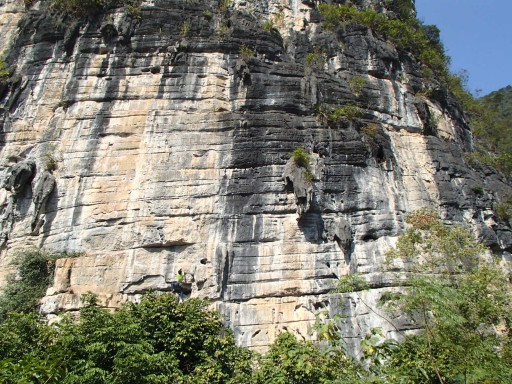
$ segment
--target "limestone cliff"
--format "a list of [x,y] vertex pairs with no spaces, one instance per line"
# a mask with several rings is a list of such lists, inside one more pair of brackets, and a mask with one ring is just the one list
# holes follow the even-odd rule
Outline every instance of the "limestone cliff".
[[[449,93],[437,92],[424,96],[420,65],[414,58],[368,28],[352,24],[333,32],[322,28],[316,2],[293,0],[237,0],[225,9],[215,0],[146,0],[135,13],[117,8],[79,18],[47,10],[47,1],[36,1],[27,9],[20,0],[0,0],[0,48],[14,74],[0,86],[1,206],[1,266],[4,275],[16,250],[29,247],[81,253],[81,257],[58,260],[54,285],[43,300],[42,311],[50,316],[61,310],[77,310],[81,293],[96,292],[104,306],[115,307],[149,289],[168,291],[178,269],[182,268],[192,286],[192,296],[212,299],[241,345],[264,349],[283,328],[306,337],[319,310],[342,313],[347,323],[344,334],[355,342],[372,327],[381,326],[393,335],[394,329],[379,315],[377,303],[383,290],[396,289],[400,282],[383,266],[384,254],[404,228],[405,214],[423,207],[437,208],[445,219],[472,226],[496,250],[507,255],[512,246],[511,226],[498,220],[493,211],[494,204],[512,191],[503,177],[488,169],[473,169],[466,164],[464,151],[471,148],[471,136],[463,113]],[[373,288],[360,294],[328,295],[340,275],[361,272]],[[300,146],[310,154],[308,166],[299,167],[290,156]],[[331,122],[322,108],[351,107],[352,111]],[[378,0],[355,2],[390,13]]]

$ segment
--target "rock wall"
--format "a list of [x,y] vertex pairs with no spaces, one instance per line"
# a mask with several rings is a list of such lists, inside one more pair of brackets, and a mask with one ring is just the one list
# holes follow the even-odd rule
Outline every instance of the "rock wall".
[[[236,0],[226,11],[215,1],[155,0],[142,2],[140,14],[117,9],[77,19],[47,10],[47,2],[37,2],[27,10],[20,1],[0,0],[0,31],[8,38],[0,42],[14,73],[0,93],[2,112],[0,120],[2,233],[1,266],[4,278],[10,262],[18,250],[33,246],[60,252],[80,252],[80,257],[58,259],[55,280],[42,303],[42,312],[51,317],[59,311],[79,309],[81,295],[89,291],[97,293],[103,306],[116,307],[150,289],[167,291],[180,267],[192,284],[192,296],[211,299],[240,343],[263,351],[283,328],[307,338],[318,311],[341,313],[347,325],[343,330],[353,348],[371,327],[381,326],[393,336],[395,331],[376,305],[383,290],[396,290],[400,283],[383,265],[384,254],[403,229],[405,214],[423,207],[437,208],[445,219],[473,226],[495,250],[507,254],[512,244],[511,226],[499,222],[491,209],[497,200],[512,191],[503,177],[487,169],[473,169],[466,164],[463,152],[471,147],[471,138],[462,111],[448,94],[439,92],[428,98],[422,95],[421,68],[414,58],[362,26],[346,26],[335,33],[323,30],[314,1]],[[362,273],[373,287],[366,292],[340,295],[328,294],[341,275]],[[357,106],[357,115],[332,122],[322,117],[322,108]],[[296,166],[290,154],[300,146],[310,153],[308,168]],[[375,1],[364,3],[386,11]],[[268,19],[276,29],[262,28]],[[398,327],[412,327],[397,318]],[[352,79],[361,79],[356,90]]]

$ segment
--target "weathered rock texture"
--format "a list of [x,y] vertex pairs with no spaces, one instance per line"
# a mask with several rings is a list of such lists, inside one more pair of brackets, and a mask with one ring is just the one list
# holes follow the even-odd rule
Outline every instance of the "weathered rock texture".
[[[115,307],[149,289],[169,290],[178,268],[185,270],[194,297],[210,298],[242,344],[263,350],[283,328],[307,337],[318,311],[342,312],[347,324],[344,333],[355,341],[376,325],[394,333],[394,328],[376,313],[381,292],[400,285],[395,276],[382,266],[385,252],[403,230],[405,214],[423,207],[438,209],[444,218],[473,226],[497,252],[511,251],[512,241],[510,227],[498,221],[491,207],[510,191],[503,178],[489,170],[474,170],[467,165],[462,151],[471,147],[471,138],[462,113],[450,95],[439,92],[429,99],[421,96],[420,66],[414,59],[368,29],[352,25],[334,33],[323,30],[313,1],[238,0],[225,12],[220,12],[216,1],[155,0],[142,2],[140,18],[117,9],[78,20],[48,12],[43,1],[25,11],[21,1],[0,0],[0,28],[7,61],[15,71],[9,85],[0,96],[2,107],[0,140],[3,178],[1,263],[5,271],[16,250],[38,246],[56,251],[81,252],[83,256],[58,260],[55,281],[43,301],[42,311],[47,314],[80,308],[80,294],[95,291],[104,305]],[[329,295],[339,276],[359,272],[369,280],[373,289],[357,294]],[[360,107],[363,116],[328,124],[315,112],[319,106],[342,106],[351,103]],[[309,177],[289,159],[297,146],[310,152]],[[316,49],[322,60],[308,65],[305,57]],[[271,17],[278,30],[266,31],[261,24]],[[351,89],[350,79],[363,78],[362,90]],[[46,171],[49,162],[58,164],[55,170]]]

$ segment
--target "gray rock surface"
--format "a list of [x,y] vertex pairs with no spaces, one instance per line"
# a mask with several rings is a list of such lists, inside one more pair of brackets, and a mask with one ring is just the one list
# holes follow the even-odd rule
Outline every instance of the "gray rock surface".
[[38,234],[39,230],[44,223],[44,219],[41,217],[44,215],[47,202],[51,194],[55,190],[56,181],[55,176],[48,171],[44,171],[37,182],[34,189],[32,199],[34,204],[34,208],[33,217],[31,224],[32,234]]
[[[211,299],[240,343],[263,351],[284,328],[307,338],[318,311],[341,312],[347,325],[343,330],[353,348],[371,327],[381,327],[395,337],[397,333],[377,304],[383,291],[400,289],[401,281],[384,267],[384,254],[403,230],[405,215],[424,206],[438,210],[444,219],[473,227],[497,251],[507,255],[512,245],[510,225],[498,221],[492,207],[512,190],[504,177],[487,169],[469,167],[462,152],[471,148],[471,136],[462,111],[449,95],[422,96],[421,68],[414,58],[366,28],[351,25],[334,32],[323,30],[313,1],[235,0],[232,8],[220,13],[216,1],[145,0],[140,19],[117,9],[76,21],[45,11],[45,2],[37,2],[27,11],[15,1],[6,0],[0,7],[0,29],[7,37],[7,60],[16,70],[16,79],[1,95],[0,146],[2,160],[17,157],[33,160],[41,170],[50,145],[59,163],[52,176],[37,172],[38,185],[9,208],[9,191],[3,188],[1,200],[4,212],[11,211],[0,258],[2,278],[16,250],[34,246],[58,251],[81,252],[82,257],[58,260],[54,283],[41,303],[43,313],[52,316],[62,310],[78,310],[82,293],[96,291],[103,306],[115,307],[149,289],[168,290],[178,270],[182,268],[192,286],[192,296]],[[339,295],[328,294],[340,275],[362,273],[372,286],[367,292]],[[327,124],[317,113],[319,107],[335,108],[350,104],[360,107],[362,116]],[[299,146],[311,152],[313,180],[309,183],[301,170],[293,169],[289,155]],[[319,48],[325,60],[318,66],[309,66],[305,57]],[[353,92],[349,84],[355,76],[365,80],[361,92]],[[12,185],[6,161],[0,165],[5,185]],[[267,19],[275,20],[277,29],[269,31],[261,26]],[[243,58],[240,51],[245,46],[255,51],[254,57]],[[384,12],[382,2],[360,1]],[[376,128],[375,138],[364,134],[369,124]],[[402,328],[411,328],[398,316],[392,320]],[[19,30],[8,18],[19,20]]]

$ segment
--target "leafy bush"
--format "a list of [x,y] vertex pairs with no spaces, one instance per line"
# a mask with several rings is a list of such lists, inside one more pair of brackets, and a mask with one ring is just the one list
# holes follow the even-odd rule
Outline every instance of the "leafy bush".
[[209,20],[210,19],[214,16],[213,15],[212,11],[211,11],[207,9],[208,10],[203,10],[202,15]]
[[285,13],[281,12],[272,16],[262,24],[262,28],[268,31],[271,31],[275,29],[283,27],[284,23],[284,14]]
[[0,81],[3,80],[7,79],[11,74],[9,70],[8,69],[3,57],[1,55],[0,58]]
[[314,174],[310,171],[312,170],[306,169],[305,174],[305,178],[307,182],[307,183],[312,184],[314,180]]
[[58,161],[55,155],[55,148],[53,147],[48,150],[48,151],[44,153],[43,158],[44,169],[49,172],[52,172],[58,168]]
[[345,106],[334,109],[330,114],[328,118],[328,120],[333,122],[336,121],[336,122],[343,118],[349,119],[349,120],[357,118],[362,116],[363,112],[360,108],[354,105],[349,104],[345,105]]
[[336,288],[333,292],[339,293],[343,293],[359,291],[365,290],[370,287],[367,281],[361,275],[357,274],[350,275],[346,275],[339,278],[338,284]]
[[97,12],[103,9],[113,5],[117,4],[117,0],[52,0],[52,6],[57,10],[71,14],[79,16]]
[[379,131],[379,127],[378,125],[373,123],[371,123],[364,125],[361,129],[361,133],[372,142],[376,140],[378,136]]
[[493,152],[480,149],[476,151],[472,152],[465,153],[464,156],[465,159],[468,164],[473,167],[478,167],[483,165],[492,167],[497,171],[502,172],[505,176],[510,177],[512,170],[512,154],[506,153],[493,153]]
[[484,188],[480,185],[475,185],[477,186],[473,186],[471,189],[475,195],[479,196],[483,196],[485,191],[484,192]]
[[258,363],[259,368],[255,373],[252,383],[256,384],[281,383],[285,384],[289,383],[314,384],[323,383],[354,384],[360,382],[359,372],[362,370],[355,361],[347,356],[342,349],[336,348],[322,349],[310,342],[298,341],[292,334],[285,332],[280,334],[267,353]]
[[410,263],[416,275],[407,281],[408,287],[398,300],[401,309],[422,332],[415,335],[406,336],[404,342],[395,346],[386,358],[386,362],[379,374],[390,382],[456,383],[460,382],[485,383],[509,382],[512,378],[511,349],[512,302],[510,281],[500,266],[485,256],[486,248],[476,240],[473,234],[458,226],[446,226],[432,210],[421,210],[410,216],[407,221],[412,226],[400,236],[396,247],[388,253],[388,257]]
[[397,14],[400,19],[405,20],[412,18],[414,14],[414,0],[386,0],[385,3],[388,8]]
[[35,312],[39,302],[52,282],[55,264],[55,260],[60,256],[37,250],[33,250],[24,252],[15,257],[14,264],[17,268],[17,272],[9,277],[6,285],[0,297],[0,320],[6,317],[8,312],[15,312],[28,313]]
[[[470,119],[470,125],[474,134],[477,151],[465,155],[470,165],[476,166],[483,164],[491,166],[497,170],[510,177],[512,173],[512,113],[510,113],[512,102],[512,87],[508,87],[492,93],[480,99],[468,99],[465,105]],[[464,87],[467,81],[461,77],[461,83]]]
[[226,23],[222,22],[218,23],[215,30],[215,34],[221,39],[224,39],[229,33],[229,27]]
[[449,275],[461,269],[470,270],[476,267],[484,253],[485,247],[477,241],[471,233],[459,226],[447,227],[433,210],[423,209],[409,215],[406,221],[411,227],[400,236],[395,249],[390,250],[387,255],[388,261],[400,259],[410,263],[409,268],[416,273],[424,273],[428,271],[432,273],[445,274]]
[[512,197],[508,197],[503,201],[497,204],[495,208],[495,211],[498,218],[503,221],[507,221],[511,219],[512,219]]
[[309,166],[309,163],[311,158],[310,154],[304,149],[300,147],[298,147],[293,151],[292,156],[294,163],[299,167],[306,168],[306,170]]
[[182,37],[185,37],[189,35],[191,28],[192,24],[191,24],[190,20],[187,20],[183,22],[180,28],[180,33]]
[[246,45],[242,45],[239,50],[240,57],[246,62],[256,55],[256,52],[248,46]]
[[86,15],[93,14],[112,7],[121,5],[125,7],[127,12],[133,17],[139,19],[141,16],[141,7],[142,0],[50,0],[52,8],[57,11],[72,15],[77,17],[81,17]]
[[305,60],[306,65],[308,68],[321,69],[323,68],[326,62],[326,55],[324,51],[315,48],[315,52],[311,52],[306,55]]
[[316,113],[319,118],[325,123],[334,128],[339,124],[342,119],[354,120],[362,116],[364,111],[359,107],[352,104],[346,104],[346,105],[332,109],[326,105],[321,105],[317,108]]
[[227,11],[232,4],[232,0],[218,0],[218,11],[222,13]]
[[362,91],[366,83],[365,80],[361,77],[359,77],[355,76],[357,77],[352,77],[348,82],[349,87],[351,91],[356,97],[360,97],[362,95]]
[[134,383],[167,383],[171,382],[188,383],[248,383],[252,372],[251,364],[252,354],[248,350],[236,347],[231,333],[224,328],[218,314],[207,309],[207,303],[193,298],[180,304],[174,295],[147,294],[138,305],[127,304],[113,314],[96,306],[94,295],[84,298],[86,305],[81,309],[79,318],[75,321],[68,318],[53,326],[46,326],[34,315],[11,314],[4,323],[0,324],[0,382],[74,383]]

